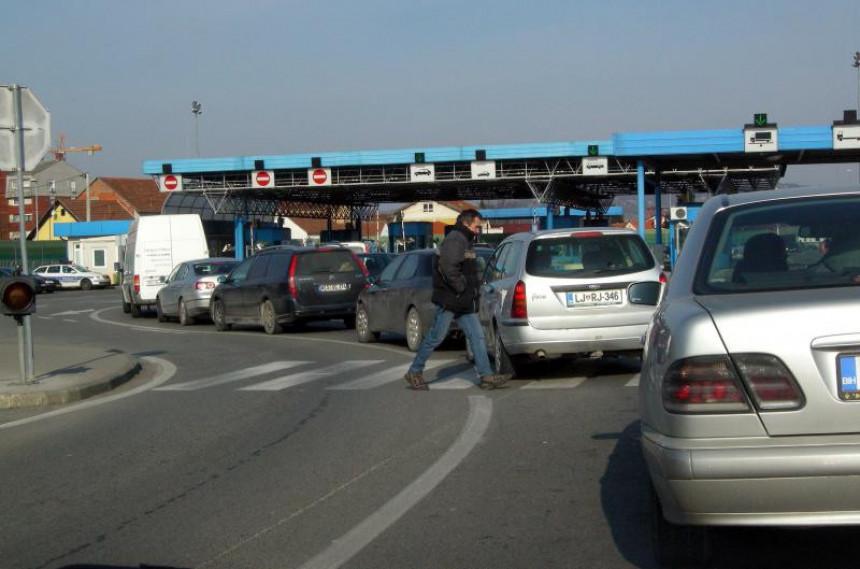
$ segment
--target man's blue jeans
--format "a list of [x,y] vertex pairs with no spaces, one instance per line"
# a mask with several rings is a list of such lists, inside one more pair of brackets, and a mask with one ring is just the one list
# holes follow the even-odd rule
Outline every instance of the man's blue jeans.
[[458,315],[437,305],[437,309],[433,325],[423,340],[411,365],[409,371],[417,373],[423,372],[426,363],[436,348],[443,342],[447,335],[452,321],[456,320],[459,327],[465,335],[471,347],[474,358],[474,365],[479,377],[492,375],[493,371],[490,365],[484,335],[476,313]]

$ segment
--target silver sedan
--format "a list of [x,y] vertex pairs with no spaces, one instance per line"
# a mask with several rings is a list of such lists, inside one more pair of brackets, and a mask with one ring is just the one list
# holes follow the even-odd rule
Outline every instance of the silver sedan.
[[192,325],[199,316],[209,315],[209,303],[211,295],[218,283],[218,277],[229,273],[237,264],[236,260],[231,258],[209,258],[184,262],[177,265],[166,279],[164,285],[159,291],[156,298],[156,310],[159,322],[164,322],[173,317],[178,318],[180,325]]
[[653,532],[658,559],[666,566],[684,566],[704,563],[708,546],[707,526],[734,525],[786,526],[860,525],[860,325],[857,315],[860,311],[860,190],[782,190],[716,197],[704,205],[688,236],[668,288],[648,332],[640,384],[643,450],[654,490]]

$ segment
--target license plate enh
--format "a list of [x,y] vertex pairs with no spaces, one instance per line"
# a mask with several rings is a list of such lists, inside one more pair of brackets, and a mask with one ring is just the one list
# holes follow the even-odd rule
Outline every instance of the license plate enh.
[[337,283],[335,284],[327,284],[319,285],[318,289],[321,292],[342,292],[350,290],[350,285],[347,283]]
[[567,292],[567,306],[575,308],[578,307],[584,307],[607,306],[623,304],[623,291],[619,289],[614,289],[610,290],[585,291],[581,292]]
[[858,370],[860,370],[860,355],[856,354],[840,354],[837,359],[837,386],[840,399],[847,401],[860,401],[860,385],[858,385]]

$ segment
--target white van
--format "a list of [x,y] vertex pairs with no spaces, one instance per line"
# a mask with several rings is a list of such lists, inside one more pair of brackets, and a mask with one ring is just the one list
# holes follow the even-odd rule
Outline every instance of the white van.
[[129,230],[124,258],[121,287],[124,313],[131,313],[133,317],[139,317],[143,308],[151,308],[155,305],[157,292],[163,287],[166,279],[176,265],[185,261],[209,257],[208,247],[201,220],[198,214],[182,214],[180,215],[160,215],[140,217],[133,222]]

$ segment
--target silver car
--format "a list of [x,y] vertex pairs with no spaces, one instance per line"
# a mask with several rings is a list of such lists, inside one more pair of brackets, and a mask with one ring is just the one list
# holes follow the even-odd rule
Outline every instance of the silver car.
[[480,298],[479,315],[497,372],[515,374],[521,365],[530,360],[607,353],[641,352],[643,339],[662,292],[664,277],[654,257],[640,236],[630,230],[609,228],[551,230],[513,235],[501,243],[488,263]]
[[810,190],[784,190],[715,197],[705,204],[689,233],[667,291],[648,333],[640,383],[643,449],[655,493],[654,535],[657,556],[667,567],[704,563],[709,544],[705,526],[728,525],[796,526],[860,524],[860,390],[857,371],[860,366],[860,191]]
[[156,309],[158,320],[163,323],[172,317],[178,318],[180,325],[192,325],[198,317],[209,314],[211,296],[218,283],[218,277],[228,274],[238,263],[234,258],[209,258],[184,262],[177,265],[165,280],[165,285],[158,292],[156,298]]

